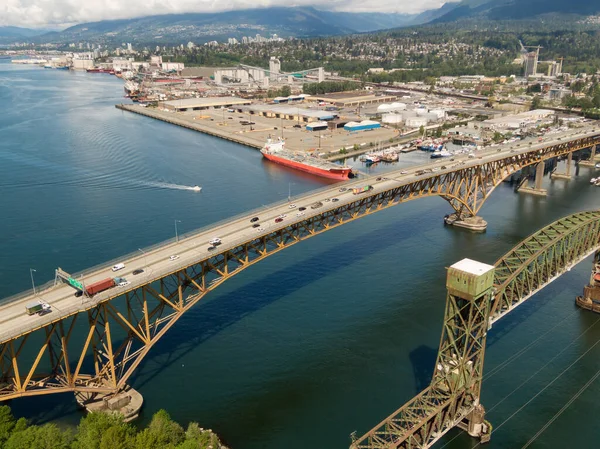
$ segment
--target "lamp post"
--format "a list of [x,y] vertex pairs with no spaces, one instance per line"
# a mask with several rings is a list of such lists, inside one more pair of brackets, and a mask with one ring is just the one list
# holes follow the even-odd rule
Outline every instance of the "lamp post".
[[174,220],[175,228],[175,238],[176,242],[180,241],[178,239],[178,234],[177,223],[181,223],[181,221],[179,220]]
[[33,292],[35,296],[36,294],[35,284],[34,281],[33,272],[36,272],[36,270],[32,268],[30,268],[30,273],[32,284]]
[[144,251],[140,248],[137,249],[143,254],[144,258],[144,269],[147,269],[147,262],[146,255],[147,255],[145,251]]
[[288,187],[288,202],[291,202],[291,182],[289,182],[288,185],[289,189]]

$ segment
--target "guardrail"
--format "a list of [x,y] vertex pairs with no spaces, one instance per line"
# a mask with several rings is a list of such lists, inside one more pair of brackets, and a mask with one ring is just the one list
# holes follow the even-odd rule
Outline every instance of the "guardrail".
[[[180,235],[177,242],[181,243],[188,238],[192,238],[210,230],[252,216],[259,215],[261,213],[288,203],[288,198],[280,201],[266,205],[223,219],[219,221]],[[106,269],[120,262],[127,260],[139,260],[145,257],[137,250],[124,255],[98,264],[92,267],[71,274],[72,278],[80,279],[92,273],[94,273],[102,269]],[[301,201],[305,198],[336,188],[345,182],[331,184],[304,194],[290,197],[292,201]],[[19,293],[15,294],[0,300],[0,307],[27,297],[35,295],[32,288]],[[149,256],[152,252],[176,243],[175,238],[169,239],[140,249]],[[54,287],[54,282],[53,280],[36,287],[35,291],[38,296]]]
[[[288,203],[288,198],[280,201],[229,217],[219,221],[180,235],[178,241],[181,243],[188,238],[195,237],[211,229],[240,220],[283,205]],[[84,277],[99,270],[108,268],[117,263],[127,260],[134,260],[143,259],[144,255],[137,250],[130,253],[108,261],[103,262],[91,267],[73,274],[73,277],[80,280]],[[298,202],[304,199],[329,190],[334,190],[340,185],[347,185],[347,182],[340,182],[319,188],[298,196],[292,197],[293,201]],[[34,295],[33,288],[0,300],[0,307],[23,299]],[[565,136],[561,143],[592,136],[598,134],[595,129],[589,131],[585,130],[574,134]],[[141,249],[148,255],[153,251],[163,249],[171,244],[175,243],[175,237]],[[41,295],[54,287],[54,281],[49,281],[35,288],[37,295]],[[536,143],[537,144],[530,146],[524,146],[519,149],[532,151],[549,146],[548,143]],[[381,173],[381,174],[370,176],[351,184],[362,184],[378,176],[389,176],[391,173]],[[431,165],[431,162],[412,166],[409,169],[414,169],[425,168]],[[483,150],[480,154],[492,154],[496,148]],[[442,162],[438,159],[435,163]]]
[[[243,237],[225,243],[219,246],[219,252],[214,254],[200,256],[193,253],[179,258],[172,266],[168,264],[161,268],[149,268],[143,276],[136,277],[126,288],[116,286],[91,297],[82,296],[79,304],[59,308],[53,305],[52,311],[42,316],[37,315],[31,317],[36,321],[0,333],[0,342],[6,341],[17,336],[48,325],[53,322],[61,320],[68,316],[88,310],[103,302],[110,300],[127,292],[151,283],[185,267],[198,263],[210,257],[232,250],[253,239]],[[300,221],[307,220],[326,211],[340,207],[335,203],[329,203],[321,208],[309,211]],[[256,235],[256,239],[290,226],[290,222],[270,225],[264,232]],[[188,246],[188,250],[196,249]],[[103,265],[104,268],[111,265]],[[39,295],[44,294],[40,291]]]

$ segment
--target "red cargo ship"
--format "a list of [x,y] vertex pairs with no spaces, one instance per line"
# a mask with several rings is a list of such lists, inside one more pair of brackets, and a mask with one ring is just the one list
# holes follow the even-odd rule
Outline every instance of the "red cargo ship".
[[261,151],[264,157],[269,160],[276,163],[315,175],[332,179],[345,180],[351,177],[351,167],[342,166],[319,158],[314,156],[285,150],[285,142],[281,139],[276,142],[272,142],[270,138]]

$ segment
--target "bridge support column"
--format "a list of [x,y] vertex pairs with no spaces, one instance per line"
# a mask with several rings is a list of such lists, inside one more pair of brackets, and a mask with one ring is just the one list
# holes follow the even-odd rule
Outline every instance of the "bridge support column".
[[580,307],[600,314],[600,251],[596,251],[594,258],[592,271],[589,284],[584,287],[583,296],[576,296],[576,304]]
[[487,222],[482,218],[478,216],[466,217],[460,217],[459,214],[455,213],[444,217],[444,222],[445,224],[467,229],[474,232],[484,232],[487,227]]
[[143,404],[143,397],[138,391],[127,385],[124,389],[114,394],[105,394],[75,393],[77,403],[88,412],[119,413],[122,415],[125,422],[129,422],[138,418],[140,410]]
[[591,149],[590,159],[586,161],[581,161],[580,160],[579,165],[583,166],[594,167],[596,163],[596,145],[593,145]]
[[566,165],[566,172],[564,173],[559,173],[553,172],[551,175],[551,179],[562,179],[569,180],[572,178],[571,173],[572,157],[572,153],[568,153]]
[[543,190],[542,185],[545,165],[543,161],[542,161],[537,164],[536,168],[535,183],[533,188],[525,185],[518,190],[521,192],[541,196],[546,196],[547,192],[545,188]]

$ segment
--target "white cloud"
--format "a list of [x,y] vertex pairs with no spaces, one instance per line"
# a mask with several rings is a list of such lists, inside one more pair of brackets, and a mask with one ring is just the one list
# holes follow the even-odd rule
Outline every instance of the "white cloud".
[[291,3],[287,0],[119,0],[0,0],[0,26],[7,25],[35,28],[39,27],[56,26],[112,19],[122,19],[160,14],[196,12],[201,13],[271,6],[313,6],[322,9],[357,12],[383,12],[416,13],[442,6],[447,1],[460,1],[458,0],[422,0],[418,1],[400,0],[385,2],[378,0],[332,0],[325,5],[315,0],[296,0]]

